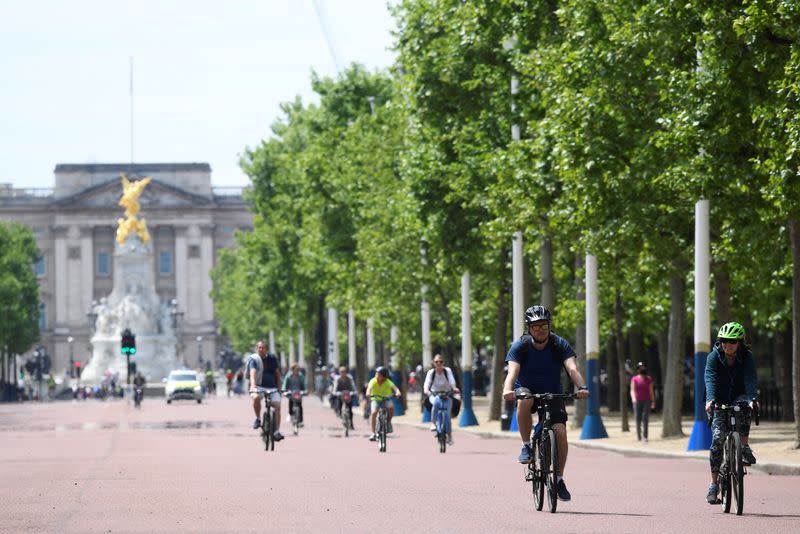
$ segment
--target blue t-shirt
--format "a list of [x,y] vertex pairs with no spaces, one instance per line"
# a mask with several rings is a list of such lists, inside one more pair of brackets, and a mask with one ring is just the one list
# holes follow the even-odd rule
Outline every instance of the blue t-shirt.
[[[279,364],[277,358],[269,352],[266,357],[262,359],[264,369],[262,374],[262,378],[260,386],[266,388],[276,388],[278,387],[275,376],[275,371],[279,368]],[[248,374],[251,369],[257,369],[256,362],[251,360],[248,365]]]
[[504,361],[513,361],[520,364],[520,372],[514,387],[526,387],[533,393],[561,393],[561,370],[565,360],[576,356],[574,351],[567,341],[559,336],[551,333],[550,340],[543,350],[536,350],[532,342],[525,344],[521,338],[512,344]]

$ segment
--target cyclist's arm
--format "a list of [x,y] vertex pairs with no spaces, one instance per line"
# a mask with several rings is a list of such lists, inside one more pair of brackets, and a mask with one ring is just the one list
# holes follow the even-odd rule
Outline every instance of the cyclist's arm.
[[508,373],[505,380],[503,388],[503,397],[507,400],[514,400],[514,385],[518,377],[520,370],[520,364],[515,361],[508,361]]
[[744,363],[744,380],[747,397],[751,400],[755,399],[757,395],[757,376],[755,363],[753,356],[745,358]]
[[716,398],[717,382],[716,369],[714,365],[714,360],[716,357],[714,351],[707,357],[707,361],[704,374],[704,379],[706,391],[706,412],[710,414],[711,412],[711,405],[715,402]]
[[[632,377],[630,381],[630,396],[633,403],[635,404],[637,401],[635,389],[635,385],[634,378],[636,377]],[[652,396],[652,391],[651,394]]]
[[[576,357],[572,356],[564,360],[564,366],[572,381],[576,388],[586,387],[586,385],[580,372],[577,368],[576,361]],[[588,390],[584,389],[577,392],[578,398],[587,398],[589,394]]]
[[650,396],[651,404],[654,409],[655,406],[655,401],[656,403],[654,388],[653,380],[651,378],[649,385]]
[[432,369],[427,372],[423,387],[423,391],[427,396],[431,395],[431,391],[430,389],[432,386],[435,371]]
[[250,381],[249,389],[251,390],[255,390],[257,386],[256,381],[257,370],[255,368],[251,368],[253,369],[250,369],[250,373],[249,383]]
[[283,379],[283,380],[281,388],[282,390],[287,391],[288,381],[288,379],[290,375],[286,375]]

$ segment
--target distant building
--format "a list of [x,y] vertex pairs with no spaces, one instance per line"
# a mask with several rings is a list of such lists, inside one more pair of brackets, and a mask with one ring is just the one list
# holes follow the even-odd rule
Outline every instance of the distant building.
[[41,255],[35,268],[40,284],[40,317],[41,343],[52,354],[54,369],[60,373],[69,366],[71,350],[74,360],[85,362],[89,356],[92,303],[110,294],[113,283],[113,258],[117,220],[124,217],[123,208],[117,205],[122,193],[120,173],[124,172],[130,179],[153,178],[141,197],[141,217],[146,219],[153,251],[153,269],[157,293],[164,299],[177,299],[179,313],[176,317],[180,334],[179,357],[190,365],[198,365],[201,355],[204,360],[216,360],[224,342],[218,335],[210,293],[212,286],[209,270],[215,265],[219,250],[236,246],[235,231],[252,231],[253,217],[243,197],[241,187],[211,187],[211,167],[206,163],[160,163],[154,164],[58,164],[55,169],[55,189],[21,189],[0,183],[0,220],[18,221],[30,227],[35,235]]

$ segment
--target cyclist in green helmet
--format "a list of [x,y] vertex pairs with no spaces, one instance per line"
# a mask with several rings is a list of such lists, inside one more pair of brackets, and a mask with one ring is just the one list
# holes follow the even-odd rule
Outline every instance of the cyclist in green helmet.
[[[705,370],[706,410],[710,415],[713,409],[712,405],[729,404],[746,400],[752,408],[757,394],[757,378],[755,361],[749,345],[744,343],[745,331],[741,323],[731,322],[723,325],[719,330],[717,340],[712,351],[708,356]],[[707,500],[708,504],[718,504],[718,475],[723,457],[723,414],[715,410],[712,422],[712,441],[710,452],[711,483],[708,489]],[[745,464],[755,464],[756,460],[748,444],[750,421],[750,411],[746,411],[744,424],[741,430],[742,458]]]

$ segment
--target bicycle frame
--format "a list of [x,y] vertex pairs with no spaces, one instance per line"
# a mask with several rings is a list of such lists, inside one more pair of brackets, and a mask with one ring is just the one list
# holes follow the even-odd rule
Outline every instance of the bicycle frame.
[[[447,410],[438,410],[437,417],[435,422],[436,428],[436,434],[435,436],[439,445],[439,453],[446,453],[447,438],[446,429],[449,426],[452,432],[452,420],[449,425],[446,424],[450,416],[449,410],[451,407]],[[438,397],[443,401],[452,398],[452,391],[442,391],[440,392],[432,392],[432,394]]]
[[341,420],[344,427],[345,437],[349,437],[350,426],[353,420],[352,402],[352,398],[356,393],[352,391],[339,391],[334,393],[340,399],[341,415]]
[[[736,402],[730,405],[712,406],[712,411],[709,417],[709,426],[713,423],[715,411],[721,412],[722,430],[724,436],[723,443],[723,459],[718,476],[724,513],[730,513],[732,502],[736,502],[736,514],[741,515],[743,511],[744,491],[744,477],[747,473],[742,457],[741,431],[747,414],[751,409],[748,402]],[[758,409],[752,409],[755,425],[759,424]]]
[[379,451],[382,452],[386,452],[386,442],[388,430],[388,414],[387,403],[392,397],[385,397],[377,395],[373,395],[369,398],[376,400],[378,404],[378,409],[376,425],[376,433],[378,437]]
[[262,413],[261,434],[261,438],[265,444],[265,450],[274,450],[275,440],[274,441],[275,415],[274,408],[270,399],[273,393],[279,393],[280,390],[273,388],[264,388],[258,387],[257,391],[264,403],[264,408]]

